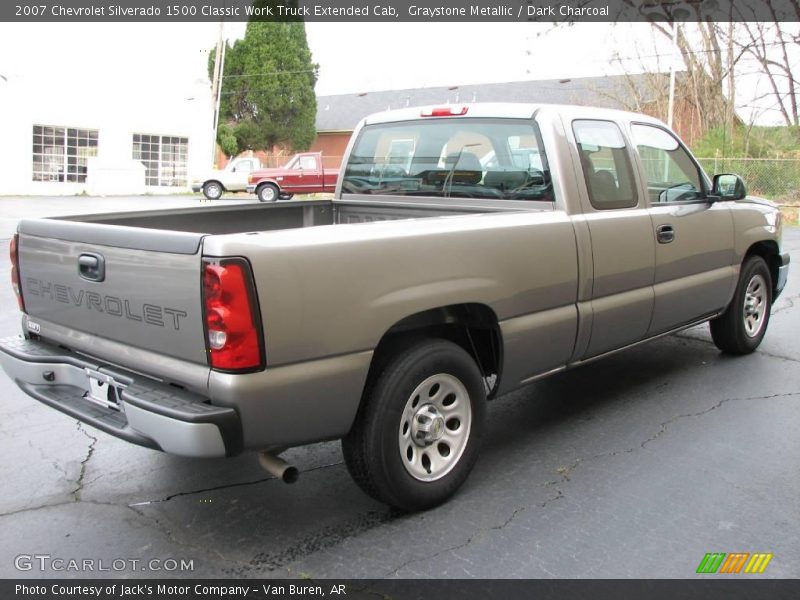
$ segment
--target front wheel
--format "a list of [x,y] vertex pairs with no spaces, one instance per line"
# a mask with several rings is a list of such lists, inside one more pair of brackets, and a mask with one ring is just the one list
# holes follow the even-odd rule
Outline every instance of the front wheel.
[[406,348],[389,361],[367,390],[364,401],[351,431],[341,442],[347,468],[358,485],[369,495],[396,508],[409,511],[428,509],[442,503],[455,493],[464,482],[476,461],[484,426],[486,403],[484,382],[475,362],[461,347],[445,340],[422,340]]
[[216,200],[220,198],[223,193],[223,189],[221,184],[212,180],[211,182],[206,182],[203,187],[203,193],[206,198],[210,200]]
[[759,256],[751,256],[743,264],[735,293],[732,301],[724,314],[710,321],[710,328],[713,341],[720,350],[733,354],[746,354],[754,351],[760,344],[766,332],[770,316],[772,300],[772,278],[766,262]]
[[267,183],[260,186],[257,191],[257,195],[260,202],[273,202],[277,200],[279,196],[279,191],[277,186],[271,183]]

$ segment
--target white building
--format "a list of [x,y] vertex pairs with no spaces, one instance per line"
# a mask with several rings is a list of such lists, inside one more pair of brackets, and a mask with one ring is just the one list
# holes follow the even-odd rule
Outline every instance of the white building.
[[0,25],[0,180],[0,195],[31,194],[38,195],[172,193],[188,190],[192,174],[211,167],[213,106],[206,68],[209,50],[215,41],[211,24],[182,26],[102,24],[57,27],[52,24],[36,24],[29,30],[19,24]]

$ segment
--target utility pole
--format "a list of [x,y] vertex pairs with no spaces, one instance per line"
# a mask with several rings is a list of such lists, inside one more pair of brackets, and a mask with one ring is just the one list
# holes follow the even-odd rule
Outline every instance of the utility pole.
[[216,143],[222,85],[222,81],[224,70],[224,62],[226,46],[224,39],[224,22],[220,20],[218,39],[215,52],[214,71],[212,85],[212,99],[214,108],[213,112],[212,135],[212,167],[215,166],[217,151],[217,145]]
[[675,86],[675,63],[677,56],[677,44],[676,40],[677,34],[677,24],[673,16],[672,25],[672,55],[670,63],[669,97],[668,102],[668,111],[667,124],[671,130],[673,127],[674,106]]

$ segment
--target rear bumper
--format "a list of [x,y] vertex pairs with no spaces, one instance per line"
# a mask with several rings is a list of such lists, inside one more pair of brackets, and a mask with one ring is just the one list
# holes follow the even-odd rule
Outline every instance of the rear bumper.
[[254,184],[248,184],[246,187],[246,192],[249,193],[255,193],[256,189],[257,186]]
[[778,275],[775,287],[775,298],[777,298],[783,290],[787,282],[790,259],[790,255],[787,253],[779,254],[778,269]]
[[[158,383],[141,376],[106,365],[53,345],[16,336],[0,340],[0,365],[22,390],[39,401],[74,418],[114,436],[139,445],[182,456],[199,457],[219,457],[236,455],[242,451],[242,430],[239,415],[234,408],[212,406],[202,397],[182,389]],[[92,391],[91,379],[87,370],[113,381],[118,387],[106,383]],[[98,394],[98,388],[107,394],[106,399],[113,399],[108,406],[86,399],[91,393]]]
[[197,193],[202,191],[203,187],[203,183],[194,182],[196,183],[192,183],[191,188],[194,193]]

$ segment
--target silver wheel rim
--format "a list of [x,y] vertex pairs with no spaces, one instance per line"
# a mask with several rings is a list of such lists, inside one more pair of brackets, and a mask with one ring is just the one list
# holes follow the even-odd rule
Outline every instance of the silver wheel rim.
[[265,186],[261,191],[260,195],[262,200],[266,202],[273,201],[277,195],[274,189],[270,186]]
[[743,317],[745,332],[747,336],[752,338],[757,336],[761,331],[766,320],[767,301],[768,293],[766,282],[763,276],[756,274],[750,280],[747,286],[744,299],[743,313]]
[[220,187],[215,184],[211,184],[206,188],[206,192],[208,196],[215,199],[221,196],[221,191]]
[[431,376],[418,385],[409,397],[402,414],[398,434],[400,456],[406,471],[417,480],[427,482],[435,481],[447,475],[458,463],[466,447],[470,434],[472,410],[469,394],[462,382],[452,375],[442,373]]

